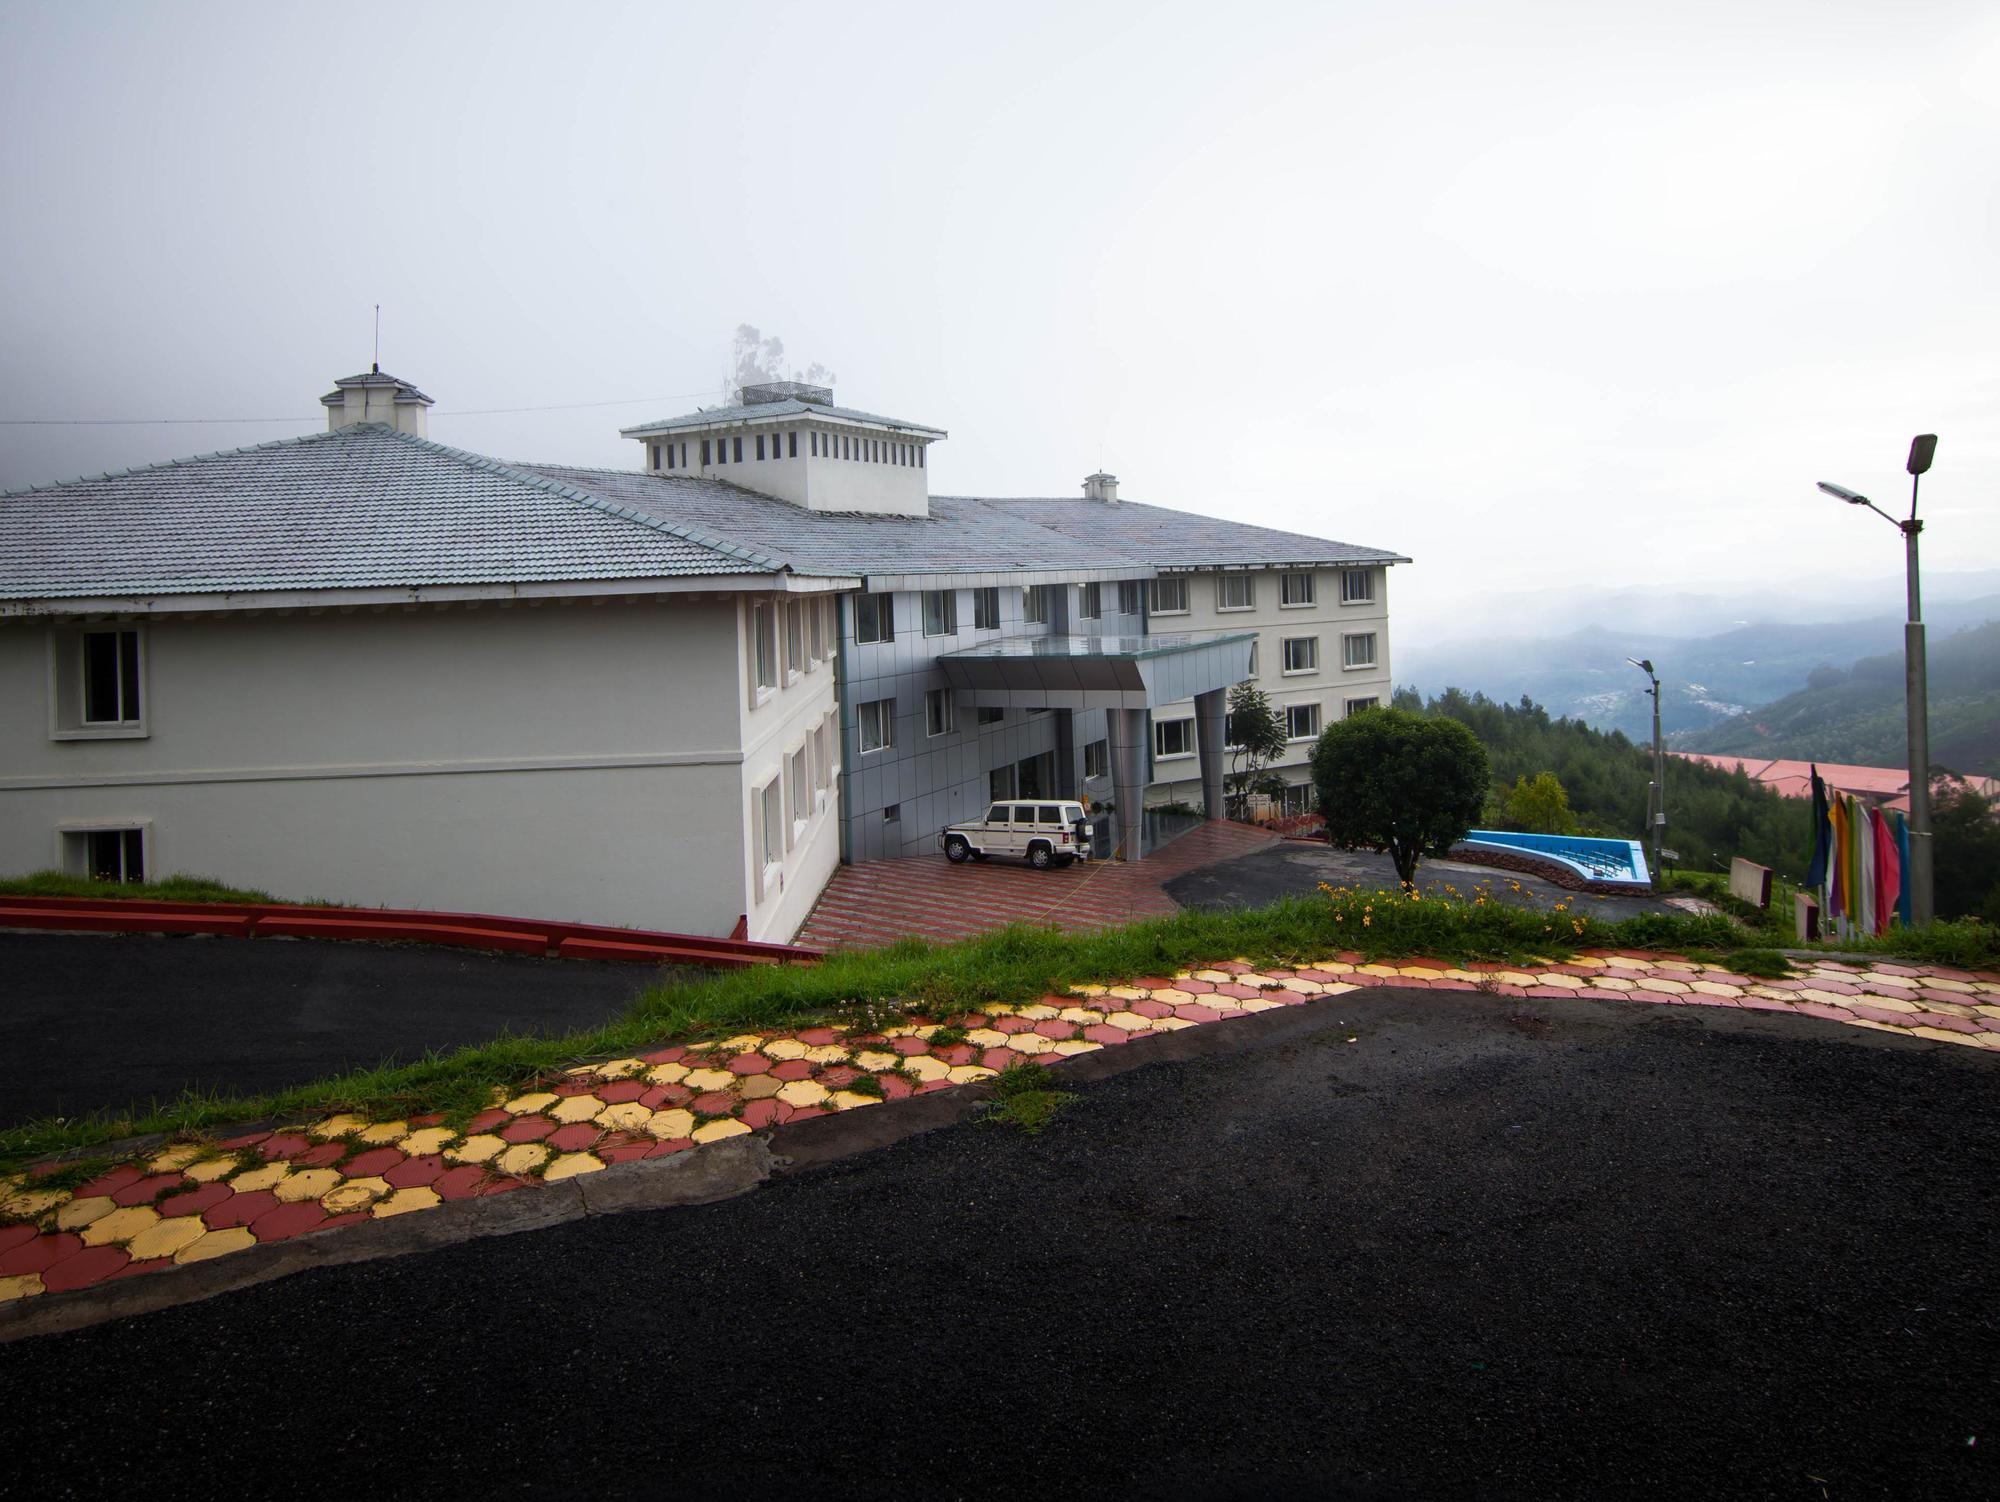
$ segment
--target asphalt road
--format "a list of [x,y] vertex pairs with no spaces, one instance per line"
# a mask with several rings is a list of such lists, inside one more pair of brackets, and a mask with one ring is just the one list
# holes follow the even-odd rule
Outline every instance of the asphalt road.
[[774,1181],[752,1195],[710,1206],[600,1218],[384,1262],[328,1269],[153,1315],[0,1348],[10,1442],[0,1448],[0,1493],[64,1496],[362,1495],[931,1496],[1991,1498],[2000,1491],[2000,1297],[1991,1268],[2000,1207],[2000,1068],[1990,1056],[1791,1017],[1374,991],[1127,1046],[1160,1054],[1231,1050],[1095,1080],[1039,1139],[983,1124],[954,1127]]
[[[1260,907],[1286,896],[1312,894],[1320,883],[1394,888],[1398,884],[1393,861],[1385,854],[1335,849],[1324,845],[1285,841],[1249,855],[1195,869],[1165,884],[1166,893],[1183,907]],[[1434,858],[1419,864],[1416,883],[1428,894],[1450,884],[1464,892],[1480,881],[1488,882],[1496,900],[1541,908],[1560,901],[1610,922],[1647,912],[1672,912],[1673,908],[1653,897],[1606,896],[1570,891],[1531,875]],[[1518,882],[1523,890],[1517,896],[1509,884]]]
[[491,1039],[505,1032],[557,1032],[607,1021],[660,972],[651,967],[605,962],[571,961],[423,946],[390,946],[311,940],[233,940],[119,935],[24,934],[0,932],[0,1125],[177,1097],[185,1086],[258,1093],[345,1070]]

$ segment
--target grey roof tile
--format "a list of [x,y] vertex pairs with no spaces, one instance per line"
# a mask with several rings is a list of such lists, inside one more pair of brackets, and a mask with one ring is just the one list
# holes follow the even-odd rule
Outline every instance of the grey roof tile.
[[1129,501],[1113,503],[1060,496],[1055,498],[987,498],[981,503],[1084,542],[1107,545],[1162,568],[1265,564],[1408,563],[1410,558],[1388,551]]
[[937,437],[947,436],[944,430],[903,419],[888,417],[827,403],[811,403],[795,399],[787,399],[778,402],[722,406],[674,417],[656,420],[621,429],[621,436],[634,437],[739,421],[801,416],[826,416]]

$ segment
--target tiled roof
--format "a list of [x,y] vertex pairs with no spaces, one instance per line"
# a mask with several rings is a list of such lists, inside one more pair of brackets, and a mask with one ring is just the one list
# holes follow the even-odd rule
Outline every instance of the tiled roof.
[[824,416],[935,437],[947,436],[943,430],[922,424],[829,404],[788,399],[769,403],[724,406],[675,417],[657,420],[621,429],[621,436],[634,437],[733,422],[802,416]]
[[1127,501],[1113,502],[1066,498],[993,498],[980,502],[1085,542],[1143,559],[1160,568],[1269,564],[1408,563],[1410,558],[1383,550]]
[[537,582],[776,572],[781,564],[751,548],[701,536],[698,530],[540,475],[370,424],[0,496],[0,600]]

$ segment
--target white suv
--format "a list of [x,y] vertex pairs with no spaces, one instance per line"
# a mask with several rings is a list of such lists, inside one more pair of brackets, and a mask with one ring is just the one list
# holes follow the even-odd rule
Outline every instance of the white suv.
[[1089,858],[1092,832],[1079,801],[1015,801],[992,803],[984,820],[950,825],[941,834],[941,847],[954,864],[998,854],[1022,855],[1038,870]]

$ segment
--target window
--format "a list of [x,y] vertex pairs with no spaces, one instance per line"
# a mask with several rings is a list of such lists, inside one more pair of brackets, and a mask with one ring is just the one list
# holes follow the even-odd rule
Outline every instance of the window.
[[820,435],[815,429],[810,435],[810,455],[817,458],[820,454]]
[[780,779],[774,776],[760,791],[761,857],[765,867],[781,864],[783,858],[785,831]]
[[925,467],[925,449],[921,447],[918,450],[918,467],[922,468]]
[[788,444],[788,457],[798,458],[797,433],[794,429],[787,434]]
[[1118,613],[1123,616],[1138,615],[1141,609],[1141,587],[1139,581],[1121,581],[1118,585]]
[[662,469],[662,445],[657,443],[649,445],[650,461],[650,467],[655,470]]
[[1373,696],[1350,698],[1345,701],[1344,713],[1346,717],[1351,717],[1359,713],[1378,707],[1380,702],[1379,697]]
[[926,713],[927,735],[933,737],[951,733],[955,728],[955,710],[949,689],[936,689],[926,693]]
[[1320,707],[1318,702],[1286,706],[1287,738],[1294,740],[1317,738],[1320,727]]
[[1283,673],[1289,674],[1317,673],[1319,666],[1318,637],[1283,638]]
[[1192,754],[1195,750],[1194,737],[1194,723],[1192,718],[1158,721],[1154,726],[1156,758],[1167,758]]
[[679,445],[680,465],[681,469],[688,467],[688,447],[687,443],[683,442]]
[[893,596],[886,594],[863,594],[856,597],[856,641],[862,643],[885,642],[894,638]]
[[1343,635],[1343,665],[1345,669],[1373,668],[1376,664],[1376,634],[1372,632]]
[[1097,619],[1102,617],[1101,585],[1093,582],[1080,586],[1079,612],[1081,617],[1087,619]]
[[711,460],[710,451],[711,447],[710,440],[700,440],[700,464],[705,467],[710,466]]
[[728,457],[728,440],[724,438],[718,438],[715,446],[716,460],[718,466],[725,465],[729,462]]
[[864,754],[894,747],[895,700],[891,698],[861,703],[858,709],[860,748]]
[[1254,678],[1259,672],[1261,637],[1252,640],[1249,661],[1248,672],[1250,677]]
[[85,631],[81,638],[81,722],[86,727],[137,726],[142,722],[139,634],[136,630]]
[[1247,573],[1226,573],[1216,575],[1216,608],[1222,611],[1254,609],[1255,600],[1253,576]]
[[734,463],[743,463],[743,441],[740,436],[732,439],[732,458]]
[[882,811],[882,819],[884,823],[898,822],[900,818],[900,803],[886,805]]
[[812,812],[812,789],[809,772],[807,748],[803,744],[790,756],[788,776],[790,782],[792,833],[794,844],[807,825]]
[[807,602],[793,600],[785,603],[786,646],[786,671],[789,678],[795,677],[804,671],[807,665],[804,631],[804,615]]
[[829,719],[821,722],[813,732],[813,783],[816,793],[823,794],[828,791],[831,781],[831,732]]
[[956,591],[926,591],[923,595],[923,632],[925,636],[953,635],[957,631]]
[[810,670],[826,658],[826,622],[827,610],[831,602],[823,597],[807,601],[805,605],[807,620],[808,648],[809,655],[807,665]]
[[1187,576],[1157,577],[1152,583],[1152,611],[1156,614],[1186,614],[1189,609]]
[[775,614],[775,603],[770,601],[756,601],[752,607],[752,628],[754,663],[753,687],[759,691],[775,689],[778,683],[778,647]]
[[760,461],[765,460],[765,436],[761,433],[756,436],[755,443],[755,458]]
[[1282,574],[1280,584],[1281,591],[1280,606],[1294,608],[1311,606],[1316,603],[1316,578],[1311,572],[1287,572]]
[[1108,776],[1108,740],[1099,740],[1087,744],[1084,749],[1083,775],[1087,779]]
[[[1016,791],[1016,767],[1010,763],[993,769],[989,774],[989,799],[1010,799]],[[989,811],[989,822],[1005,822],[1009,816],[1008,811],[1002,806],[997,805]]]
[[1037,585],[1025,588],[1023,594],[1023,620],[1029,624],[1046,624],[1048,620],[1048,590],[1046,586]]
[[1374,602],[1374,571],[1370,569],[1348,569],[1343,571],[1341,600],[1343,604],[1368,604]]
[[998,629],[1000,624],[999,603],[999,591],[997,587],[985,587],[974,590],[974,629]]
[[145,880],[145,831],[138,827],[64,831],[63,839],[65,864],[70,874],[103,881],[137,883]]
[[1002,723],[1005,718],[1006,712],[1004,708],[986,707],[979,707],[976,711],[976,724],[982,727]]

